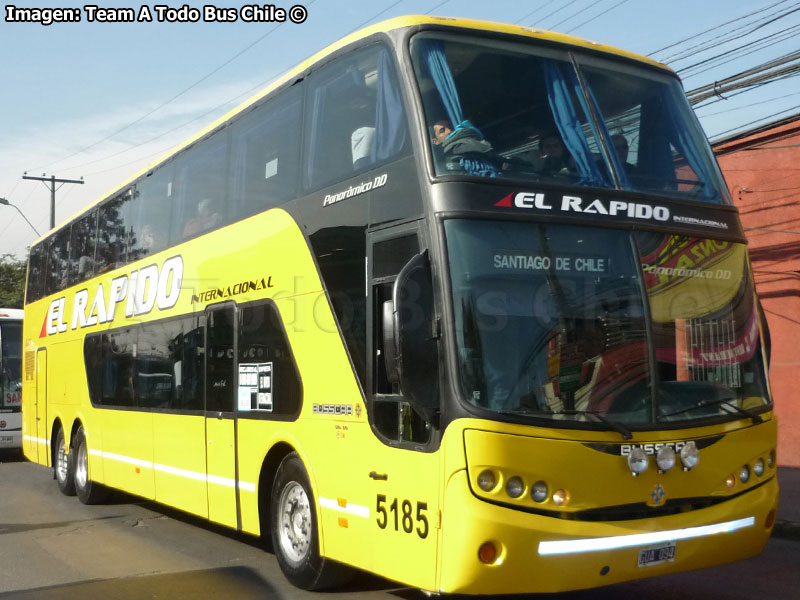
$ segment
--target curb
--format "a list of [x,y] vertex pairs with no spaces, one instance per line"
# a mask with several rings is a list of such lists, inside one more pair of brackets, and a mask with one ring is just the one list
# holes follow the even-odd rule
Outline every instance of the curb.
[[772,536],[780,538],[800,541],[800,522],[781,520],[777,520],[772,533]]

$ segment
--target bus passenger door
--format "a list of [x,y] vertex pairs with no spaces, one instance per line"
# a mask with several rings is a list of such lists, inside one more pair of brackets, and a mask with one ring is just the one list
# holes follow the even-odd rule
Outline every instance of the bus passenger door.
[[[376,570],[390,578],[400,579],[416,586],[435,589],[441,499],[441,453],[437,451],[438,433],[435,423],[429,422],[415,412],[396,379],[387,367],[387,355],[391,355],[384,346],[384,321],[391,318],[385,311],[392,300],[393,289],[399,274],[408,261],[420,253],[423,234],[414,222],[394,228],[373,233],[370,237],[370,292],[367,310],[370,329],[368,336],[368,385],[370,393],[370,418],[375,438],[375,448],[369,452],[368,473],[372,488],[371,508],[376,542],[372,549]],[[432,369],[438,374],[438,359],[432,359]]]
[[239,514],[236,466],[234,392],[236,388],[236,308],[232,303],[208,309],[207,317],[206,370],[206,427],[207,485],[209,520],[239,529],[240,518]]
[[35,415],[34,425],[30,430],[33,437],[37,452],[37,462],[40,464],[49,465],[48,458],[47,445],[46,441],[48,437],[47,428],[47,393],[48,389],[47,384],[47,350],[43,348],[38,350],[36,357],[36,390]]

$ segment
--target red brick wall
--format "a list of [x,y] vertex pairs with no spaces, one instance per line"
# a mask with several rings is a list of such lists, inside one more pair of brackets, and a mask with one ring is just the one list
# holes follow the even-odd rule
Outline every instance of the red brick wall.
[[784,466],[800,467],[800,119],[776,128],[718,146],[714,148],[748,237],[750,257],[758,291],[768,319],[772,338],[771,387],[779,423],[778,462]]

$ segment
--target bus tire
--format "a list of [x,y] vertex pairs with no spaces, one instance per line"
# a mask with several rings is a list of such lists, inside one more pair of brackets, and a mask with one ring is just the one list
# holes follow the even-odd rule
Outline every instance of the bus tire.
[[66,453],[65,434],[63,428],[59,428],[56,438],[56,444],[54,460],[54,475],[61,493],[68,496],[72,496],[76,495],[74,475],[75,447],[71,446],[73,451],[68,454]]
[[75,435],[73,447],[75,456],[74,463],[74,483],[76,492],[79,500],[84,504],[96,504],[101,503],[107,499],[108,495],[108,489],[100,484],[94,482],[89,478],[88,461],[88,447],[82,425],[78,430]]
[[345,566],[321,556],[319,552],[318,525],[314,501],[308,476],[301,460],[295,451],[285,456],[278,468],[272,487],[271,500],[271,531],[272,547],[279,565],[286,578],[295,586],[307,590],[319,590],[334,587],[348,580],[348,570]]

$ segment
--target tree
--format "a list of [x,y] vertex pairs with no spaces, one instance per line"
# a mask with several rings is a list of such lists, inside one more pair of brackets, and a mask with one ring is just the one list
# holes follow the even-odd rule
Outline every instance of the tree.
[[14,255],[8,254],[0,256],[0,307],[5,308],[23,308],[24,302],[24,295],[26,275],[26,268],[27,262],[24,260],[18,260]]

